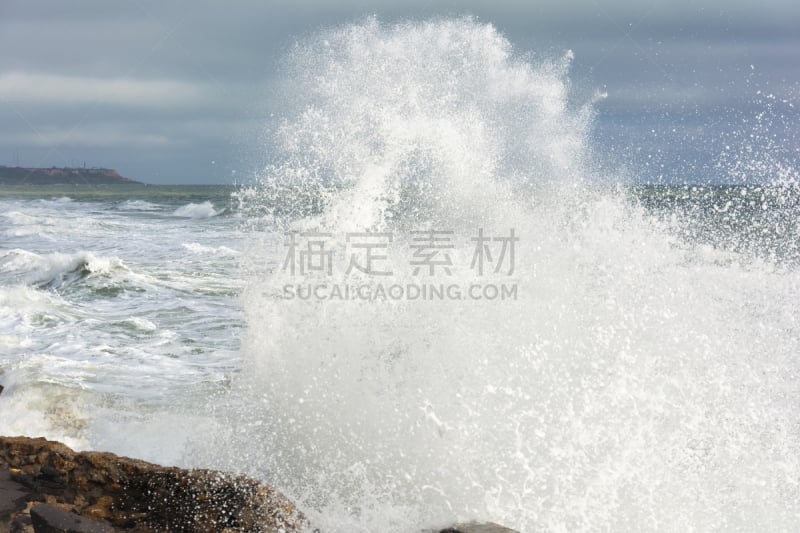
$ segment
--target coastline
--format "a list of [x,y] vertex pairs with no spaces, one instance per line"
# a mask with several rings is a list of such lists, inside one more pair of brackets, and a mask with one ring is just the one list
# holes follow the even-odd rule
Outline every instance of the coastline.
[[121,176],[116,170],[107,168],[65,167],[38,168],[28,167],[10,167],[0,165],[0,184],[5,185],[53,185],[76,184],[96,185],[101,184],[127,184],[140,185],[140,182]]
[[300,532],[308,527],[306,519],[287,498],[270,486],[247,477],[209,470],[168,467],[104,452],[76,452],[63,444],[45,438],[15,437],[0,437],[0,471],[9,473],[0,477],[0,531],[39,531],[33,528],[36,509],[43,504],[50,505],[46,510],[63,517],[80,516],[92,531],[132,531],[144,533],[169,531],[214,532]]
[[[319,533],[289,499],[268,484],[244,476],[211,470],[168,467],[107,452],[77,452],[57,441],[23,436],[0,437],[0,531],[14,533],[158,533],[166,531],[193,533],[297,533],[308,531]],[[467,522],[425,530],[421,533],[519,533],[514,530],[490,522]]]

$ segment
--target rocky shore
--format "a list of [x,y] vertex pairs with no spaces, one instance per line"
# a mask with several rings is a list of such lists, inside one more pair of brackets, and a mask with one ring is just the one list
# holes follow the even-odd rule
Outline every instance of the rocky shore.
[[62,444],[41,438],[0,437],[0,531],[21,532],[110,532],[115,531],[144,532],[297,532],[307,527],[304,517],[289,500],[271,487],[249,478],[207,470],[191,470],[161,466],[143,461],[101,452],[76,452]]
[[[288,499],[270,486],[246,477],[209,470],[168,467],[104,452],[76,452],[63,444],[41,438],[17,437],[0,437],[0,533],[109,533],[118,532],[141,533],[161,532],[190,533],[292,533],[309,530],[318,533]],[[492,523],[466,523],[428,530],[423,533],[518,533],[510,529]]]

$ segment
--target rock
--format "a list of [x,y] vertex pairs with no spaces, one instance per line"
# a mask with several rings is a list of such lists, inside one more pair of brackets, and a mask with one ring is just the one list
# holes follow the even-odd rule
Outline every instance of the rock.
[[29,514],[20,514],[10,522],[10,533],[35,533],[33,527],[31,518]]
[[7,185],[48,185],[59,184],[82,185],[121,184],[141,185],[141,183],[121,176],[116,170],[101,168],[72,168],[68,167],[60,168],[33,168],[9,167],[0,165],[0,184]]
[[[247,477],[206,470],[191,470],[167,467],[108,453],[94,452],[76,452],[59,443],[40,438],[14,437],[0,437],[0,469],[15,465],[19,467],[14,476],[28,487],[22,487],[32,495],[27,500],[46,501],[65,511],[72,511],[88,519],[104,519],[117,529],[135,529],[138,533],[172,531],[206,533],[217,532],[227,528],[232,532],[298,532],[307,526],[306,520],[290,501],[272,487]],[[0,517],[0,532],[9,523]]]
[[517,531],[492,523],[486,523],[470,522],[468,523],[457,524],[445,529],[443,529],[438,533],[518,533]]
[[0,471],[0,519],[7,519],[15,512],[25,508],[25,503],[31,495],[31,491],[29,489],[12,478],[12,473],[7,471]]
[[59,494],[63,492],[66,487],[64,478],[56,471],[47,465],[37,468],[35,464],[28,464],[20,465],[20,469],[15,469],[11,473],[11,479],[33,491],[51,494]]
[[85,518],[76,514],[70,513],[49,504],[39,504],[31,509],[30,514],[35,533],[113,533],[113,528],[107,523]]

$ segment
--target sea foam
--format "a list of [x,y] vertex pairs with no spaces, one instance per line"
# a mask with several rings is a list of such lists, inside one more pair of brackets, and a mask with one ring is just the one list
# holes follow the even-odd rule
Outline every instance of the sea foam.
[[[324,531],[413,531],[462,519],[491,520],[522,531],[790,530],[800,513],[796,371],[799,349],[795,323],[800,279],[794,270],[778,270],[742,254],[722,263],[616,192],[596,186],[617,178],[595,175],[589,135],[593,107],[569,101],[569,54],[551,59],[520,54],[493,26],[466,19],[385,24],[373,19],[323,32],[299,43],[289,54],[282,86],[291,87],[283,115],[267,127],[271,157],[243,212],[274,226],[261,238],[254,232],[246,254],[249,282],[242,296],[249,328],[243,344],[245,366],[228,393],[214,399],[209,408],[224,423],[189,452],[196,461],[262,476],[291,496]],[[341,273],[290,275],[266,243],[285,231],[330,233],[329,245],[340,251],[347,232],[380,231],[396,236],[386,262],[395,270],[388,281],[400,284],[415,279],[406,262],[412,251],[409,230],[449,230],[467,244],[479,228],[491,235],[505,235],[513,227],[519,239],[513,280],[519,287],[516,301],[323,301],[280,298],[285,283],[353,281]],[[271,193],[280,186],[321,195],[321,213],[280,215],[270,208]],[[470,284],[476,274],[462,267],[447,281]],[[472,251],[456,248],[453,260],[469,261]]]

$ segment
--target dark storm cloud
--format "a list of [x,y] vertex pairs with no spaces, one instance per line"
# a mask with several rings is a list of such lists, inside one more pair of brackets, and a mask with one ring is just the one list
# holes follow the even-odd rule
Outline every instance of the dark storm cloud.
[[385,20],[470,14],[496,25],[514,45],[515,51],[558,56],[570,49],[576,53],[571,76],[576,100],[584,100],[599,89],[609,94],[598,106],[598,135],[652,147],[661,142],[651,132],[672,126],[696,131],[706,113],[725,107],[743,109],[755,102],[757,91],[773,91],[783,98],[797,98],[800,9],[792,2],[637,2],[483,2],[371,2],[352,0],[334,3],[318,1],[276,2],[149,1],[110,2],[98,0],[76,2],[7,0],[0,7],[0,164],[9,162],[18,149],[29,165],[63,165],[79,159],[118,168],[128,176],[155,181],[229,181],[235,169],[242,175],[252,164],[241,157],[243,145],[256,152],[258,127],[269,104],[269,83],[277,75],[279,59],[295,40],[319,29],[374,14]]

